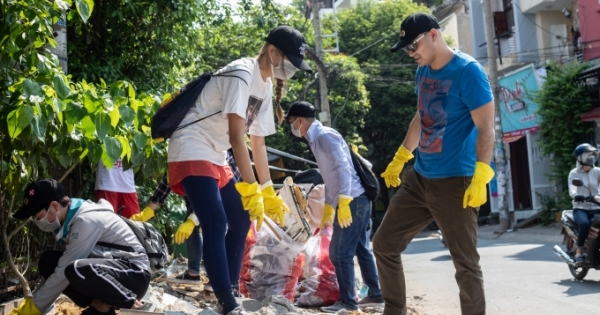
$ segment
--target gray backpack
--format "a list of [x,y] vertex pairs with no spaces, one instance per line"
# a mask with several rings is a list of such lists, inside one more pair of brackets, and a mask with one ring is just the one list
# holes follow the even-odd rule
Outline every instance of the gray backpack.
[[[144,248],[149,259],[152,271],[157,271],[167,267],[170,261],[170,257],[166,243],[163,236],[157,229],[147,222],[135,221],[130,220],[124,217],[120,216],[123,221],[127,224],[136,236]],[[135,252],[134,247],[102,242],[98,242],[98,245],[130,252]]]

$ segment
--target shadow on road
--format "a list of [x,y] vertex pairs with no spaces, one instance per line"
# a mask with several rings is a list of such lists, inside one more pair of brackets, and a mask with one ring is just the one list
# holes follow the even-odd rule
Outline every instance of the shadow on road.
[[[530,244],[533,245],[537,245],[537,247],[520,252],[518,254],[514,255],[507,256],[507,258],[510,258],[518,260],[527,261],[540,261],[561,262],[560,257],[559,259],[553,251],[553,245],[549,244]],[[531,245],[529,244],[521,244],[524,245]],[[565,269],[567,266],[565,263]]]
[[[506,246],[520,246],[524,248],[516,254],[506,256],[506,258],[523,261],[535,261],[562,262],[553,251],[554,243],[536,242],[522,242],[495,240],[479,239],[478,246],[480,252],[493,250],[496,248]],[[439,251],[441,256],[431,259],[433,261],[446,261],[451,259],[448,251],[437,238],[432,237],[428,238],[415,238],[402,255],[411,255],[429,253],[434,253]]]
[[448,253],[448,255],[442,255],[431,259],[431,261],[451,261],[451,257]]
[[573,279],[564,279],[553,283],[562,286],[567,287],[567,291],[563,292],[569,296],[576,296],[590,294],[597,294],[600,287],[600,280],[585,280],[585,279],[581,281]]

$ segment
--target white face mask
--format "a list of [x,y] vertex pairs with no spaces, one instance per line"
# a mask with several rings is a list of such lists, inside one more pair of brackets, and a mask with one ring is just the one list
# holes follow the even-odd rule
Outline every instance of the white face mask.
[[288,60],[282,59],[280,62],[277,66],[273,65],[273,60],[271,56],[271,65],[273,76],[278,79],[284,80],[288,80],[292,78],[298,69]]
[[43,231],[48,232],[52,232],[60,228],[61,224],[57,216],[55,214],[55,219],[53,222],[49,222],[47,218],[48,214],[43,218],[38,220],[34,221],[37,226]]
[[[300,129],[302,125],[300,122],[300,127],[297,129],[294,128],[294,124],[292,122],[291,127],[291,131],[294,136],[301,138],[302,136],[300,130]],[[294,122],[295,124],[295,121]]]

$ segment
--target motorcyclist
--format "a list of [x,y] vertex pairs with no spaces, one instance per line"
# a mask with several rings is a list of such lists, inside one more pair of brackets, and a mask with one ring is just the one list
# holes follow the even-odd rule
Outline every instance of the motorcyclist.
[[[584,247],[590,228],[591,222],[595,214],[600,212],[600,206],[590,202],[585,202],[585,197],[599,195],[600,175],[600,168],[595,166],[598,156],[598,150],[589,144],[584,143],[577,146],[575,150],[576,166],[569,174],[568,180],[569,188],[569,193],[573,200],[573,215],[574,219],[578,225],[579,229],[575,259],[576,263],[585,261],[584,252]],[[572,182],[576,177],[583,182],[583,186],[575,186]]]

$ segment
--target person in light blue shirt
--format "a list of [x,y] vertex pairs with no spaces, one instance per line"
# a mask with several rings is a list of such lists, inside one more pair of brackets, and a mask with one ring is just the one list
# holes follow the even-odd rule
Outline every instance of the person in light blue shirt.
[[[334,313],[340,310],[357,310],[359,306],[363,307],[372,306],[383,306],[383,299],[379,285],[378,276],[369,242],[368,232],[372,207],[353,165],[348,145],[337,131],[329,127],[323,126],[315,117],[315,109],[310,103],[302,101],[293,103],[286,115],[286,120],[290,123],[292,132],[297,137],[302,137],[307,140],[316,160],[325,185],[325,205],[324,216],[321,223],[321,227],[333,225],[333,233],[330,245],[330,258],[335,268],[340,290],[340,299],[333,305],[321,308],[323,312]],[[357,256],[364,283],[369,287],[367,296],[356,303],[354,285],[355,280],[353,255]],[[333,219],[337,209],[337,220]]]

